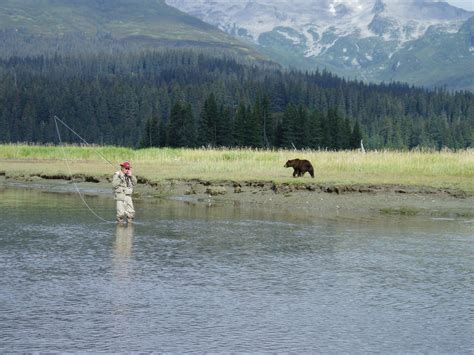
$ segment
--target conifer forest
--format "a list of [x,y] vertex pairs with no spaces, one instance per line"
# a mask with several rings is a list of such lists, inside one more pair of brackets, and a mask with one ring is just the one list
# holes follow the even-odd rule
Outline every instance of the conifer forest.
[[[411,149],[416,147],[461,149],[474,146],[474,94],[466,91],[452,93],[443,89],[431,90],[413,87],[400,83],[370,84],[339,78],[325,71],[305,72],[281,69],[275,65],[250,63],[228,56],[189,50],[144,51],[140,53],[64,55],[15,57],[0,59],[0,142],[58,143],[58,138],[55,126],[54,115],[63,120],[89,143],[135,147],[234,147],[320,149],[337,150],[358,148],[362,138],[366,148]],[[80,143],[80,139],[65,129],[62,133],[63,142]]]

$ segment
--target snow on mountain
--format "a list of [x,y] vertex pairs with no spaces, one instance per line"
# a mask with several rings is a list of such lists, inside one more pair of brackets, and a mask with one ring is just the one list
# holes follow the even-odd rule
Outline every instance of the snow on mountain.
[[376,35],[390,41],[390,36],[386,36],[384,32],[378,31],[370,25],[381,21],[389,24],[392,30],[401,35],[397,39],[402,42],[415,39],[424,34],[427,28],[434,25],[452,25],[452,22],[459,22],[473,16],[474,12],[469,12],[452,6],[446,3],[418,0],[384,1],[378,0],[231,0],[165,0],[168,4],[199,18],[230,33],[251,39],[257,43],[261,34],[266,32],[270,32],[277,27],[288,27],[305,35],[309,47],[313,46],[315,41],[312,33],[317,32],[319,39],[331,27],[335,28],[335,32],[338,36],[356,33],[362,38]]
[[[401,56],[405,58],[392,62],[402,52],[425,48],[423,39],[432,37],[434,32],[447,41],[455,41],[449,36],[458,33],[464,22],[474,16],[474,12],[467,11],[436,0],[240,0],[165,0],[168,4],[218,27],[226,32],[254,43],[264,52],[283,64],[309,68],[317,66],[328,68],[342,75],[353,74],[352,69],[360,70],[359,77],[369,80],[383,80],[397,78],[397,72],[403,71],[406,66],[406,52]],[[471,59],[474,67],[474,51],[463,50],[463,59],[468,67]],[[438,45],[440,51],[451,46]],[[463,41],[456,39],[462,47]],[[410,61],[418,61],[414,57]],[[415,66],[420,64],[409,62]],[[433,60],[440,65],[440,61]],[[447,57],[444,53],[441,58]],[[453,57],[449,60],[457,60]]]

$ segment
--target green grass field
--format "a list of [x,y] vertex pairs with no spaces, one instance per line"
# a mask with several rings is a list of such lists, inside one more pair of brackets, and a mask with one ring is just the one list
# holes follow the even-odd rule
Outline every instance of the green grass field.
[[[97,176],[110,176],[117,170],[119,162],[127,160],[132,163],[134,174],[156,181],[168,179],[204,179],[214,181],[226,180],[239,181],[273,181],[278,183],[289,182],[295,183],[312,182],[320,184],[350,184],[401,185],[459,189],[469,193],[474,193],[474,149],[455,152],[447,151],[418,151],[406,152],[384,151],[362,153],[357,151],[330,152],[326,151],[313,151],[229,149],[185,149],[157,148],[138,150],[116,147],[38,146],[10,144],[12,145],[0,145],[0,170],[9,176],[17,176],[41,173],[50,174],[69,174],[68,164],[73,174],[79,173]],[[311,161],[315,169],[315,179],[311,179],[307,174],[302,178],[292,178],[292,170],[283,167],[286,161],[294,158],[307,159]],[[113,167],[106,162],[100,155],[112,163]]]

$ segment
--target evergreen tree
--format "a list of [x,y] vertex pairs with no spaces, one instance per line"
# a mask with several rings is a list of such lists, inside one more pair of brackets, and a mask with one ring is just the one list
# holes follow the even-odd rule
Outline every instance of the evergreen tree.
[[294,128],[293,123],[297,114],[297,110],[295,106],[291,104],[289,104],[286,109],[284,113],[280,128],[280,147],[285,148],[296,148],[295,143],[295,139]]
[[257,117],[255,111],[251,106],[247,106],[244,117],[243,128],[243,145],[246,147],[259,147],[259,141],[258,126]]
[[199,145],[204,146],[210,145],[211,146],[217,146],[217,139],[218,113],[217,103],[215,97],[211,92],[209,96],[204,103],[201,113],[199,125],[198,139]]
[[183,109],[180,101],[177,101],[172,107],[168,121],[167,132],[167,145],[173,147],[182,147],[182,129],[184,124],[184,120]]
[[332,148],[333,140],[331,133],[329,120],[326,111],[326,113],[321,115],[321,124],[322,138],[322,142],[321,147],[324,149],[330,149]]
[[362,134],[359,123],[360,122],[356,121],[352,130],[349,143],[349,149],[357,149],[361,147]]
[[140,143],[140,147],[142,148],[157,147],[161,146],[160,143],[160,139],[159,122],[158,117],[154,116],[146,122],[144,130]]
[[10,142],[10,131],[8,119],[8,114],[6,110],[7,109],[3,109],[0,115],[0,143],[5,143]]
[[272,139],[273,133],[271,128],[272,126],[270,110],[270,102],[268,96],[269,95],[264,95],[261,105],[261,109],[262,127],[263,125],[262,132],[262,139],[263,145],[265,148],[269,148],[271,144],[270,142]]
[[221,105],[219,108],[217,127],[217,145],[220,146],[231,147],[233,144],[233,123],[231,117],[230,109]]
[[182,109],[183,118],[182,137],[181,146],[186,147],[192,148],[196,147],[196,142],[197,136],[196,129],[191,105],[188,103],[183,106]]
[[245,146],[245,130],[247,110],[242,101],[237,108],[236,116],[234,121],[233,138],[233,145],[239,147]]
[[299,149],[308,147],[310,138],[309,133],[310,133],[309,129],[309,125],[307,112],[303,105],[298,105],[296,111],[294,112],[295,116],[293,120],[293,127],[294,145]]
[[21,131],[23,139],[28,142],[33,141],[34,131],[36,125],[35,124],[36,112],[35,107],[33,102],[28,102],[21,113],[21,117],[19,126],[19,130]]
[[341,124],[341,119],[337,112],[337,109],[329,109],[327,113],[327,132],[329,135],[329,141],[327,147],[332,150],[342,149]]
[[169,145],[167,141],[167,122],[163,119],[159,121],[158,130],[158,147],[164,147]]
[[351,148],[350,145],[350,141],[352,132],[349,120],[347,119],[342,119],[341,122],[341,134],[340,132],[341,140],[341,149],[342,149],[346,150]]
[[319,111],[313,110],[309,116],[309,138],[308,142],[310,148],[315,149],[320,149],[323,145],[323,133],[322,120],[322,116]]
[[249,107],[248,112],[246,115],[246,120],[244,125],[245,133],[245,146],[252,147],[262,147],[263,143],[262,139],[263,139],[262,129],[263,125],[263,116],[260,99],[257,98],[253,107]]

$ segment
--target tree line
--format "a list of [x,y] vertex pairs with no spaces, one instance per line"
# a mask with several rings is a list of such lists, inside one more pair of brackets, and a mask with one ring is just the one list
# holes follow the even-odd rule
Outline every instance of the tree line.
[[[407,149],[415,147],[450,148],[471,148],[474,140],[474,94],[465,91],[453,93],[441,89],[429,90],[396,83],[374,85],[340,78],[325,71],[301,72],[239,62],[236,58],[187,50],[167,50],[138,53],[35,56],[31,57],[11,57],[0,60],[0,142],[57,143],[54,114],[64,120],[90,143],[119,145],[137,147],[162,146],[183,147],[226,146],[348,149],[358,147],[362,138],[366,147]],[[63,139],[68,142],[77,142],[77,138],[70,132],[63,132]]]
[[185,147],[192,148],[205,146],[218,147],[294,148],[327,149],[335,150],[346,149],[354,149],[360,147],[362,134],[358,121],[352,126],[348,119],[344,119],[338,114],[336,109],[329,109],[327,113],[321,113],[315,110],[310,110],[302,105],[289,104],[281,115],[270,114],[268,97],[258,97],[253,105],[240,104],[233,113],[231,108],[218,104],[212,92],[204,102],[196,126],[191,105],[177,100],[172,108],[167,121],[151,118],[146,123],[143,135],[139,146],[143,148],[150,147]]

